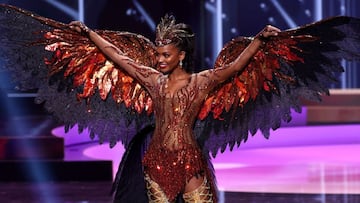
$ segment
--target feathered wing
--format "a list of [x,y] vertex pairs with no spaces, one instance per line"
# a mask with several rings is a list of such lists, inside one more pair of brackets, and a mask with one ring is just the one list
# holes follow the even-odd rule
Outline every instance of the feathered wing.
[[[45,18],[18,8],[6,5],[0,5],[0,19],[1,47],[0,58],[5,64],[5,69],[13,73],[14,80],[21,85],[20,89],[37,89],[38,96],[36,98],[37,103],[45,102],[46,109],[62,121],[68,130],[77,123],[80,131],[88,127],[93,138],[97,134],[101,141],[108,140],[112,146],[119,140],[127,146],[136,130],[152,122],[152,101],[147,91],[135,80],[105,57],[95,45],[87,38],[69,29],[67,25],[50,19]],[[97,30],[99,34],[114,44],[124,53],[137,62],[144,65],[154,67],[156,62],[154,44],[144,37],[133,33]]]
[[[297,28],[282,32],[276,37],[271,38],[261,50],[257,53],[244,70],[221,85],[207,97],[195,126],[199,142],[214,156],[220,151],[224,151],[228,146],[232,149],[248,139],[248,135],[254,135],[259,129],[267,139],[271,129],[278,129],[282,121],[289,122],[291,118],[291,109],[301,113],[300,98],[321,101],[321,94],[329,94],[328,90],[329,84],[335,82],[339,73],[343,71],[341,64],[341,59],[354,60],[360,60],[360,20],[350,17],[335,17]],[[215,68],[231,63],[251,41],[253,38],[239,37],[226,44],[220,53],[215,63]]]

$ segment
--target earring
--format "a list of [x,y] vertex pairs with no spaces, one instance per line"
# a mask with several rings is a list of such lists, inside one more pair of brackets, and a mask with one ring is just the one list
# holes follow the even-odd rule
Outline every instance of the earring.
[[179,65],[181,68],[183,65],[183,64],[182,60],[180,60]]

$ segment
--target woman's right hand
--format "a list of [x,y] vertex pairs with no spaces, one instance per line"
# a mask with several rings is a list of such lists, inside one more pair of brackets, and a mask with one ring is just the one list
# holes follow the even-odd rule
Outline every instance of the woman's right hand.
[[277,36],[279,32],[280,32],[282,31],[278,28],[270,25],[267,25],[266,27],[255,36],[255,38],[257,38],[262,41],[267,41],[270,37]]

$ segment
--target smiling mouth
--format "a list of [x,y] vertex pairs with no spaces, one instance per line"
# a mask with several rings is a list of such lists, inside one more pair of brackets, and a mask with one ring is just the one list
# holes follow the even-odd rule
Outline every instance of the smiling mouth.
[[159,64],[159,68],[162,69],[166,68],[168,65],[166,64]]

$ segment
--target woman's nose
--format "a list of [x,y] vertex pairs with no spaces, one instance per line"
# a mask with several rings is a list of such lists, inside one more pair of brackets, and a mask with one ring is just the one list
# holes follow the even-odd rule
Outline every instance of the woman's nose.
[[160,56],[158,56],[157,59],[158,62],[163,62],[164,61],[164,57]]

